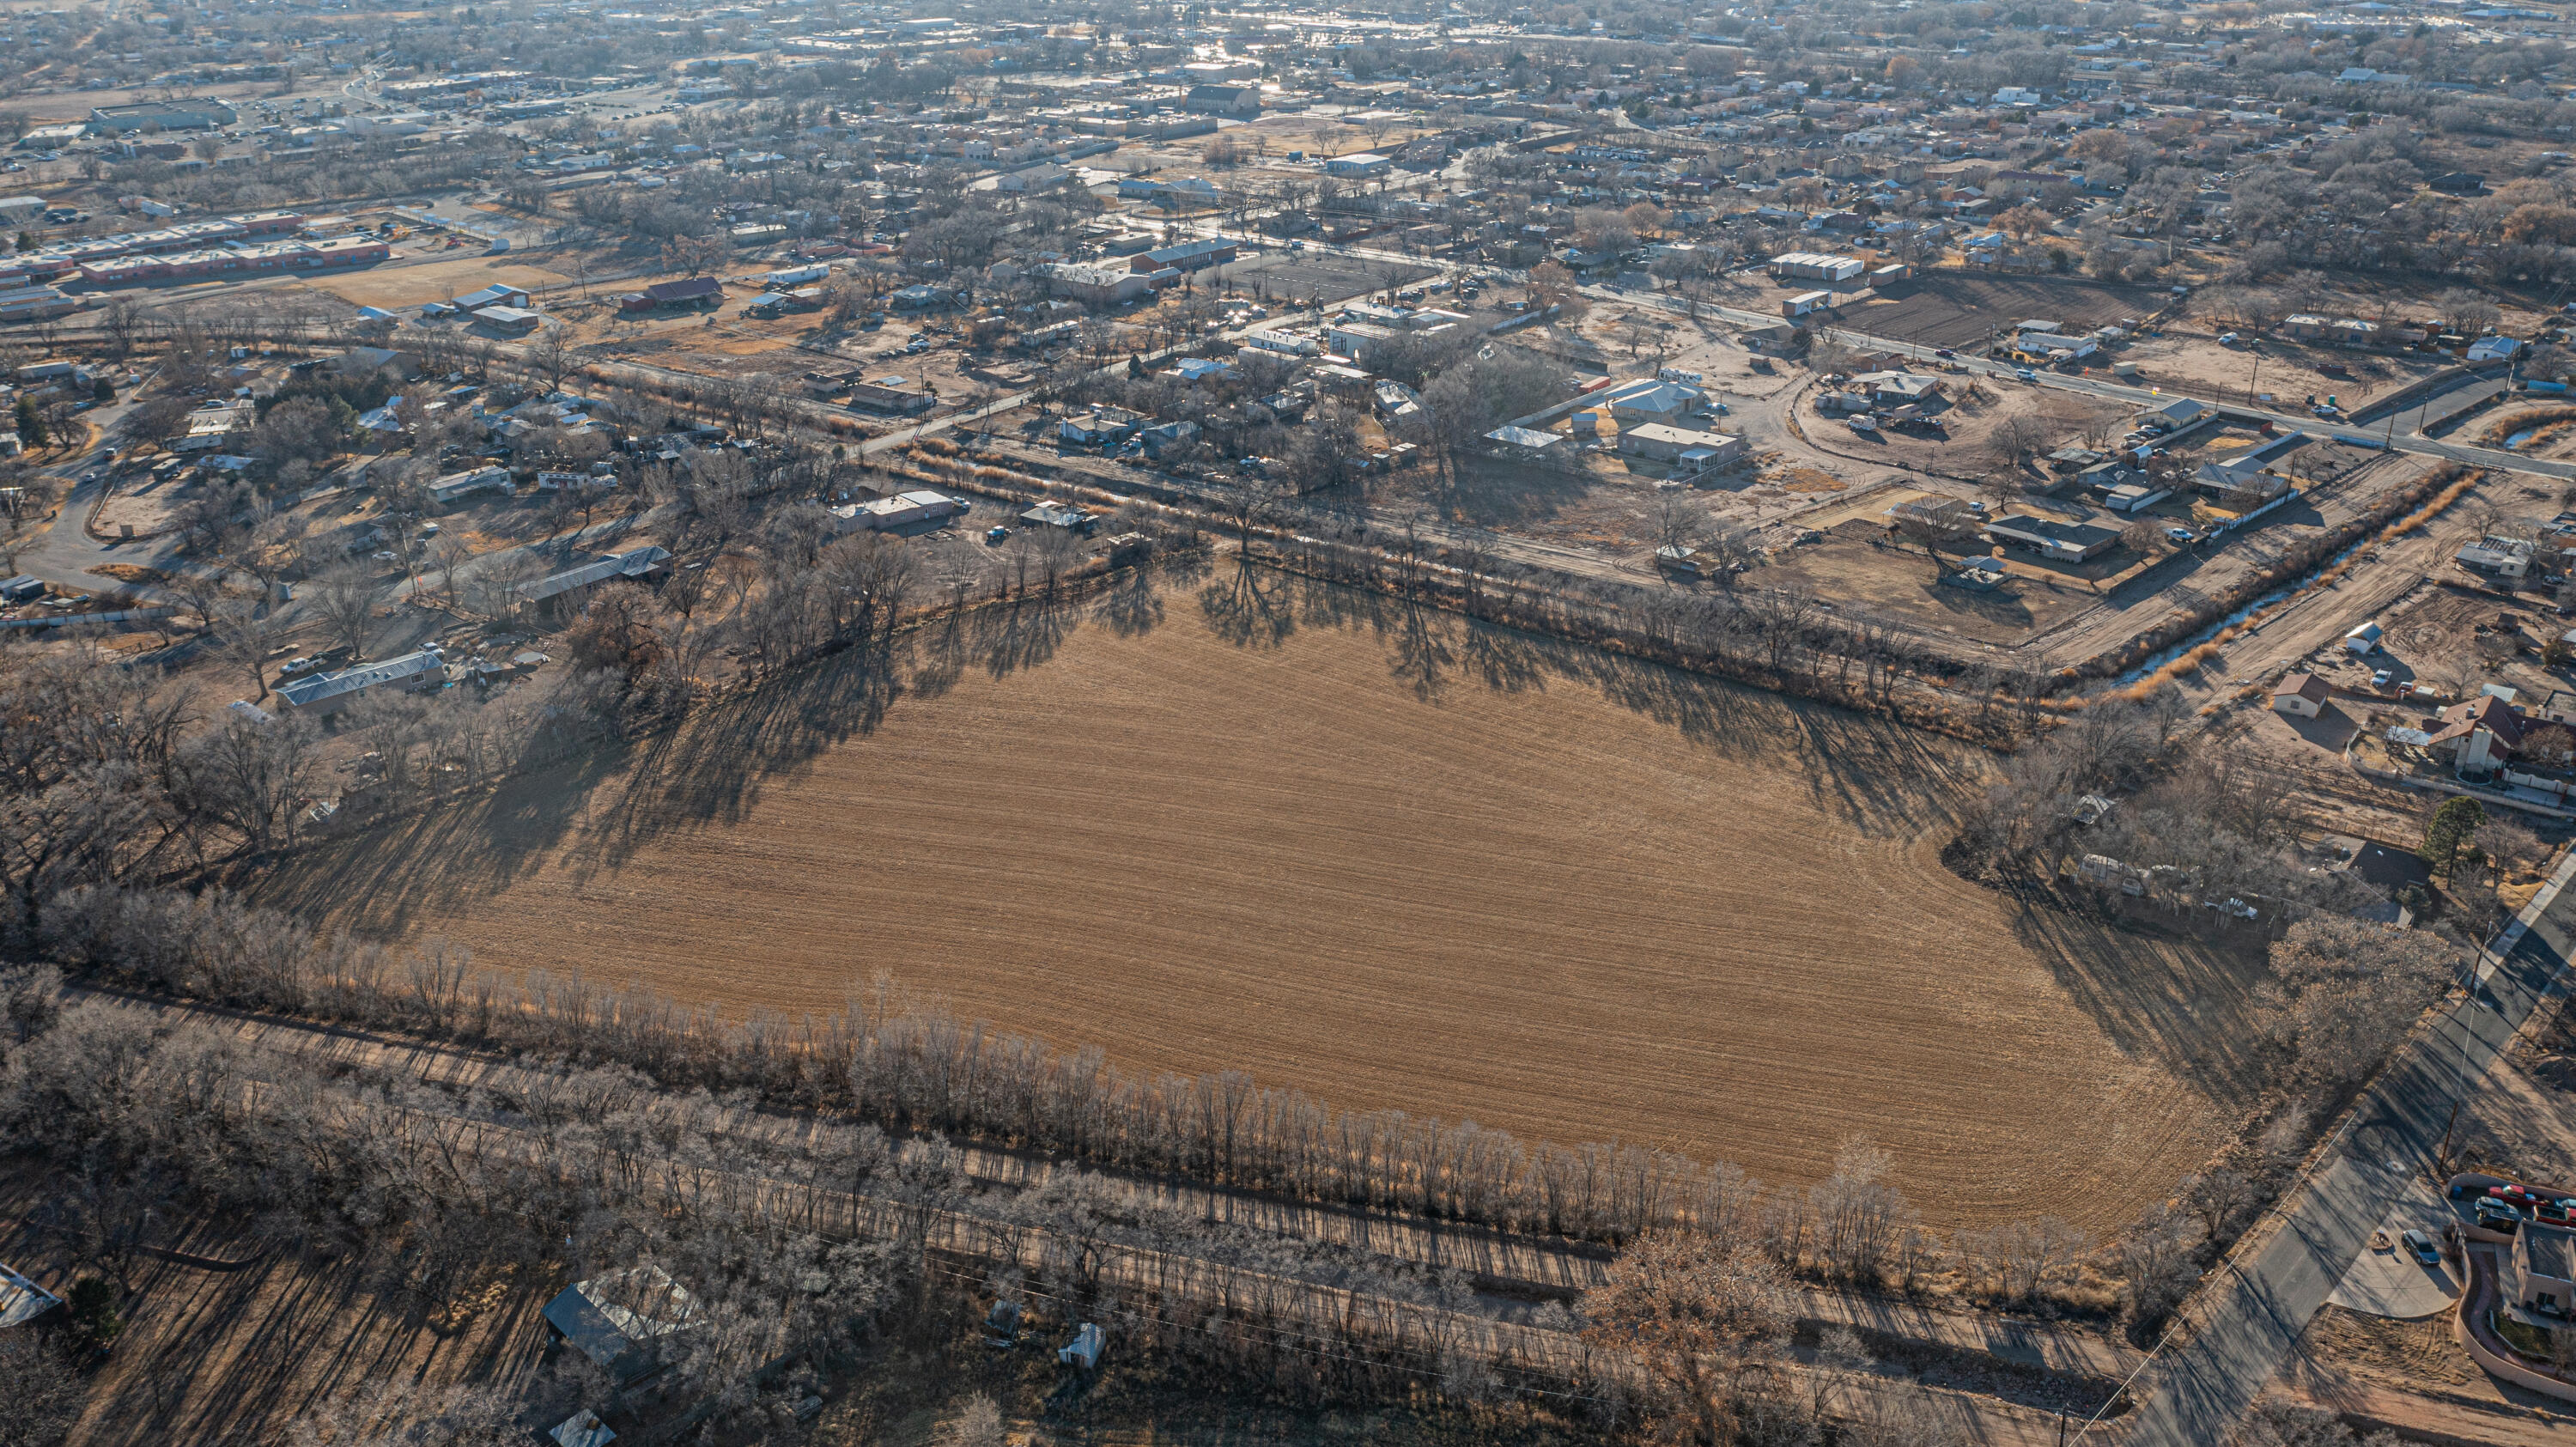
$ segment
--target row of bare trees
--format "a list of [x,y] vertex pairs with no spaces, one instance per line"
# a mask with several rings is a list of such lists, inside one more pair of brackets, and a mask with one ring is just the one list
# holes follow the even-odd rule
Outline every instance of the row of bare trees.
[[515,1072],[500,1094],[432,1088],[404,1069],[340,1068],[193,1025],[170,1030],[94,1004],[59,1005],[49,970],[0,975],[0,997],[30,1003],[0,1029],[0,1147],[50,1163],[57,1188],[37,1216],[87,1271],[131,1291],[141,1262],[178,1220],[209,1211],[245,1223],[251,1247],[359,1262],[376,1301],[447,1332],[459,1329],[513,1278],[548,1292],[566,1282],[656,1267],[688,1294],[661,1352],[668,1365],[648,1386],[624,1389],[574,1355],[535,1391],[554,1421],[575,1405],[686,1408],[698,1419],[749,1420],[784,1383],[797,1393],[886,1332],[943,1340],[994,1296],[1023,1305],[1028,1323],[1103,1322],[1127,1355],[1143,1350],[1308,1401],[1378,1401],[1422,1389],[1483,1402],[1535,1388],[1615,1414],[1626,1402],[1615,1370],[1572,1341],[1573,1317],[1551,1305],[1526,1326],[1505,1327],[1457,1275],[1323,1241],[1273,1237],[1159,1206],[1077,1170],[1053,1170],[1026,1187],[981,1187],[964,1173],[959,1152],[934,1136],[898,1142],[869,1124],[793,1122],[753,1111],[745,1097],[662,1090],[625,1067],[563,1067]]
[[937,1132],[1091,1163],[1125,1173],[1513,1229],[1619,1242],[1677,1223],[1755,1241],[1798,1272],[1906,1291],[1947,1273],[1976,1296],[2023,1301],[2058,1283],[2077,1246],[2064,1227],[2041,1221],[2022,1234],[1940,1240],[1889,1180],[1889,1157],[1866,1142],[1847,1143],[1828,1179],[1807,1190],[1768,1190],[1737,1167],[1629,1146],[1526,1144],[1503,1132],[1394,1111],[1339,1111],[1299,1092],[1263,1086],[1243,1073],[1131,1075],[1092,1048],[1062,1049],[913,1003],[882,977],[843,1013],[792,1019],[762,1013],[734,1022],[651,993],[535,971],[516,983],[436,944],[405,953],[317,932],[229,895],[88,889],[66,893],[47,914],[46,950],[54,958],[193,996],[633,1068],[667,1088],[738,1089],[775,1104],[826,1108],[903,1134]]

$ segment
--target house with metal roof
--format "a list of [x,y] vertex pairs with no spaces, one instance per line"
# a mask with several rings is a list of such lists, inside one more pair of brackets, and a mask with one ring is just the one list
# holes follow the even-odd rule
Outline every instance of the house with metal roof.
[[701,1313],[693,1295],[658,1266],[650,1264],[572,1284],[547,1304],[542,1313],[551,1333],[626,1384],[651,1374],[662,1365],[659,1349],[665,1339],[697,1326]]
[[60,1299],[36,1285],[33,1281],[4,1265],[0,1265],[0,1330],[20,1326],[34,1321],[61,1305]]
[[619,578],[646,579],[671,556],[668,550],[657,545],[648,545],[595,559],[588,563],[550,575],[528,585],[521,595],[522,601],[532,603],[543,602],[579,592],[600,583]]
[[330,673],[313,675],[279,684],[274,692],[282,711],[324,716],[346,707],[369,690],[390,685],[417,686],[424,682],[443,682],[443,656],[439,649],[430,648],[392,658]]

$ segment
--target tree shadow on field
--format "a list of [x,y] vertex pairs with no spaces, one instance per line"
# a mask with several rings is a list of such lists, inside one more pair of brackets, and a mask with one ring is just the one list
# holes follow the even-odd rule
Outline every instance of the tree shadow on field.
[[1981,782],[1986,768],[1977,751],[1901,725],[1827,704],[1802,702],[1776,693],[1329,583],[1298,579],[1299,623],[1309,629],[1372,633],[1389,651],[1389,674],[1424,702],[1439,703],[1459,678],[1500,693],[1544,691],[1553,677],[1584,684],[1610,703],[1670,729],[1695,752],[1778,776],[1793,770],[1813,805],[1826,816],[1873,837],[1930,832],[1954,821],[1957,798]]
[[1169,591],[1188,588],[1211,635],[1245,651],[1277,650],[1301,629],[1377,638],[1390,682],[1433,707],[1455,703],[1462,688],[1521,695],[1570,681],[1671,733],[1668,764],[1687,769],[1756,769],[1768,794],[1793,780],[1825,820],[1875,839],[1918,837],[1949,821],[1954,799],[1984,773],[1978,752],[1874,718],[1354,589],[1243,564],[1176,559],[1158,578],[1132,574],[1090,601],[991,605],[936,619],[881,648],[840,652],[709,704],[673,729],[594,749],[559,767],[507,779],[482,798],[422,810],[287,858],[256,886],[261,901],[386,938],[503,891],[542,864],[581,886],[618,869],[671,831],[731,826],[751,818],[772,782],[802,777],[831,749],[878,731],[907,696],[934,700],[957,686],[970,669],[994,679],[1064,660],[1066,646],[1087,622],[1132,639],[1164,625]]
[[317,921],[327,918],[369,934],[403,930],[416,911],[433,914],[463,899],[498,892],[518,876],[559,851],[570,838],[593,792],[626,775],[634,755],[629,745],[601,745],[564,764],[505,778],[489,794],[449,807],[428,807],[375,825],[351,836],[290,853],[252,885],[259,902]]
[[1160,626],[1166,616],[1160,588],[1152,568],[1134,568],[1115,579],[1093,608],[1092,617],[1114,635],[1123,638],[1139,637]]
[[676,727],[642,740],[632,752],[630,769],[605,811],[585,829],[587,847],[572,861],[576,879],[585,881],[602,868],[617,868],[670,828],[739,824],[756,809],[764,786],[778,776],[798,777],[831,748],[875,732],[903,691],[887,649],[859,648],[836,654],[769,681],[755,690],[713,701]]
[[1508,694],[1532,690],[1545,691],[1546,673],[1528,636],[1505,629],[1483,626],[1466,626],[1462,631],[1460,650],[1464,670],[1490,691]]
[[1049,663],[1081,620],[1076,610],[1061,601],[1042,601],[1023,598],[1009,604],[980,610],[966,634],[976,642],[983,672],[997,680],[1021,670]]
[[2245,941],[2210,939],[2179,925],[2141,916],[2110,918],[2067,905],[2043,891],[2024,890],[2003,893],[2017,940],[2047,967],[2060,987],[2123,1052],[2156,1065],[2214,1101],[2249,1101],[2262,1087],[2253,989],[2267,966],[2267,939],[2251,932]]
[[1204,620],[1218,638],[1236,647],[1278,647],[1297,630],[1298,623],[1289,598],[1289,581],[1285,575],[1239,561],[1199,589],[1197,599]]
[[1389,642],[1391,654],[1390,675],[1409,684],[1416,701],[1437,704],[1447,688],[1447,675],[1455,658],[1449,643],[1456,621],[1452,615],[1437,612],[1410,602],[1400,608]]

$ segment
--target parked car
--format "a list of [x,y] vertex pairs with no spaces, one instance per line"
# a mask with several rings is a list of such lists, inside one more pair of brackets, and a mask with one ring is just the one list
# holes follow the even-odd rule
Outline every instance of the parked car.
[[2371,681],[2374,688],[2383,689],[2389,687],[2393,680],[2393,670],[2383,668],[2374,671]]
[[279,666],[280,677],[292,676],[307,672],[316,666],[317,661],[310,657],[299,656],[288,659]]
[[2174,526],[2165,528],[2165,534],[2169,540],[2182,544],[2189,544],[2197,541],[2197,537],[2189,528]]
[[998,525],[989,529],[984,535],[986,542],[992,545],[997,545],[1007,540],[1010,534],[1007,527]]
[[2440,1252],[2426,1234],[2420,1230],[2408,1230],[2402,1234],[2401,1241],[2409,1252],[2421,1263],[2428,1266],[2438,1266],[2441,1261]]
[[2014,374],[2017,379],[2029,382],[2035,382],[2038,374],[2032,369],[2027,367],[2017,368]]

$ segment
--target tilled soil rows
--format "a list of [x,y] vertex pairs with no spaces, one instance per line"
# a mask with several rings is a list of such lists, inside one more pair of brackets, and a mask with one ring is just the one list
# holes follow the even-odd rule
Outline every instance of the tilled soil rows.
[[1226,564],[1212,578],[1123,589],[1073,608],[1001,608],[912,636],[891,675],[846,659],[704,714],[676,735],[345,841],[289,870],[271,897],[383,937],[465,944],[482,965],[643,981],[690,1002],[832,1011],[877,971],[1003,1029],[1104,1048],[1126,1069],[1242,1070],[1347,1107],[1393,1107],[1573,1143],[1615,1138],[1738,1163],[1769,1182],[1817,1179],[1845,1137],[1866,1133],[1895,1152],[1901,1185],[1938,1225],[2052,1215],[2111,1229],[2201,1161],[2242,1089],[2235,1059],[2255,957],[2023,908],[1940,868],[1950,809],[1986,767],[1968,751],[1865,718]]

